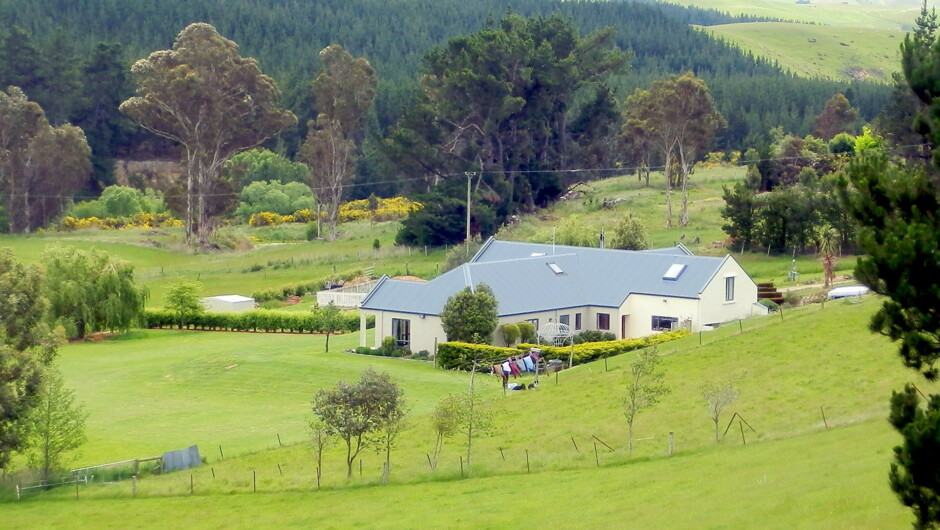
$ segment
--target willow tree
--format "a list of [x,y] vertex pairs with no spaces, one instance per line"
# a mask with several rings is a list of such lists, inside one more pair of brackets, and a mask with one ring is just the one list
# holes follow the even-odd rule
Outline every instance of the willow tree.
[[0,89],[0,188],[12,232],[28,232],[47,223],[63,210],[72,193],[82,188],[91,170],[90,150],[82,130],[70,125],[50,126],[41,107],[36,103],[28,100],[26,94],[18,87],[11,87],[5,92]]
[[[713,141],[716,134],[725,124],[725,120],[716,108],[706,83],[689,72],[683,75],[653,82],[651,89],[638,89],[626,100],[624,108],[624,134],[629,135],[642,130],[647,142],[661,152],[666,180],[666,226],[671,227],[673,223],[671,189],[674,184],[682,187],[682,209],[679,221],[680,226],[687,226],[689,221],[688,202],[688,182],[692,167],[697,159],[705,153]],[[679,170],[678,181],[673,173],[674,164]]]
[[156,51],[133,65],[132,70],[137,86],[137,95],[121,104],[120,109],[147,130],[179,143],[183,148],[185,155],[187,199],[186,212],[186,239],[191,245],[195,237],[200,245],[207,246],[211,231],[207,198],[217,182],[224,163],[234,155],[258,145],[296,123],[296,118],[292,113],[277,106],[280,93],[273,79],[263,74],[254,59],[241,57],[236,43],[219,35],[213,26],[203,23],[196,23],[188,26],[179,34],[172,49]]
[[143,312],[148,293],[146,288],[135,286],[133,268],[128,262],[113,258],[104,252],[96,250],[86,251],[71,247],[51,247],[43,253],[43,263],[46,269],[45,290],[50,303],[50,313],[53,318],[61,318],[74,326],[74,335],[81,339],[88,333],[99,331],[125,331],[138,321]]
[[373,102],[376,89],[375,71],[365,58],[355,58],[339,45],[330,45],[319,53],[323,66],[312,85],[312,92],[318,112],[317,118],[309,122],[309,134],[300,151],[301,155],[310,167],[311,183],[319,202],[325,206],[330,239],[335,239],[339,207],[345,187],[354,175],[357,156],[357,146],[362,134],[363,119]]

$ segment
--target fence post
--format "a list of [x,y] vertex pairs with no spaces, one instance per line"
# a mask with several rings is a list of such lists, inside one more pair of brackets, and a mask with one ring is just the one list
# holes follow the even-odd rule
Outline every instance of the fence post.
[[194,492],[194,477],[192,473],[191,472],[190,479],[190,494],[191,496]]
[[597,446],[597,441],[593,442],[594,446],[595,457],[597,466],[599,467],[599,458]]
[[668,454],[670,457],[673,456],[674,452],[674,432],[670,431],[669,434],[669,450]]
[[465,477],[464,476],[464,468],[462,456],[459,456],[460,462],[461,478]]
[[20,486],[18,483],[16,486],[16,494],[17,500],[19,500],[21,499],[21,495]]
[[529,459],[529,454],[527,449],[526,448],[525,453],[526,459],[527,473],[529,473],[531,472]]
[[256,492],[256,472],[254,469],[252,473],[253,475],[253,492]]

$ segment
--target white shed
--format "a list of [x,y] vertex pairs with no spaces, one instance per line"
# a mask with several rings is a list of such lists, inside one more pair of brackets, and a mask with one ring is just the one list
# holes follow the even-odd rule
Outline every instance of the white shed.
[[211,312],[242,312],[251,310],[255,308],[255,299],[239,295],[219,295],[221,296],[206,297],[201,300],[206,309]]

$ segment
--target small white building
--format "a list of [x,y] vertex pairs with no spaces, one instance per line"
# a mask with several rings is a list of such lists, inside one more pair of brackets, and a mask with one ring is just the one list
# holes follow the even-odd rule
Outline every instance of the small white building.
[[[433,352],[436,344],[447,340],[441,325],[440,314],[447,299],[460,290],[486,283],[493,291],[498,303],[499,324],[529,321],[538,329],[546,323],[566,324],[575,334],[588,329],[611,332],[618,338],[634,338],[679,328],[695,331],[711,329],[722,323],[766,313],[767,309],[757,303],[757,286],[731,255],[717,257],[695,256],[684,246],[646,251],[631,251],[500,241],[491,238],[469,262],[426,283],[402,282],[384,276],[361,303],[360,345],[366,346],[365,324],[367,315],[376,316],[375,345],[379,345],[384,337],[393,336],[402,347]],[[493,334],[494,345],[503,345],[498,333]]]
[[243,312],[251,310],[255,308],[255,299],[239,295],[221,295],[202,298],[201,300],[207,311],[214,312]]

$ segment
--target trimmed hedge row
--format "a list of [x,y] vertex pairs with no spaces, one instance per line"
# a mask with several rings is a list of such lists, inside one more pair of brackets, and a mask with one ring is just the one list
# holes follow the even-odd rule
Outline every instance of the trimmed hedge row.
[[[547,360],[558,359],[567,362],[572,350],[571,346],[558,347],[528,344],[521,344],[514,348],[456,342],[446,342],[438,345],[437,360],[439,365],[446,369],[457,369],[468,370],[472,369],[474,360],[478,361],[478,366],[486,366],[504,360],[508,357],[521,354],[533,347],[541,348],[543,358]],[[683,329],[639,338],[577,344],[573,346],[573,364],[577,365],[643,348],[648,346],[681,338],[691,334]]]
[[[168,328],[234,331],[288,332],[301,333],[324,333],[322,317],[318,311],[294,312],[258,309],[241,313],[205,312],[191,317],[181,325],[177,314],[167,310],[146,310],[144,316],[146,328]],[[337,333],[353,332],[359,330],[359,311],[343,311],[341,315],[342,323]],[[374,327],[374,317],[368,317],[367,327]]]
[[322,290],[332,281],[347,281],[362,275],[362,269],[351,269],[349,270],[340,272],[312,281],[282,286],[255,292],[252,295],[256,302],[260,303],[273,300],[283,300],[291,296],[302,296]]

